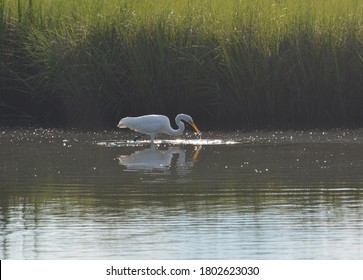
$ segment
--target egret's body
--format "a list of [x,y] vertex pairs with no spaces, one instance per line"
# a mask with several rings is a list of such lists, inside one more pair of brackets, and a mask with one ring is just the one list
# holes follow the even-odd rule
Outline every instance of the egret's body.
[[184,121],[190,124],[195,130],[199,135],[201,134],[194,122],[192,118],[188,115],[184,114],[180,114],[176,116],[175,121],[179,129],[172,129],[169,118],[163,115],[147,115],[136,117],[128,117],[122,118],[117,126],[120,128],[128,128],[141,133],[149,135],[151,139],[151,143],[154,143],[155,135],[160,133],[167,134],[172,136],[176,136],[180,135],[184,132],[185,128]]

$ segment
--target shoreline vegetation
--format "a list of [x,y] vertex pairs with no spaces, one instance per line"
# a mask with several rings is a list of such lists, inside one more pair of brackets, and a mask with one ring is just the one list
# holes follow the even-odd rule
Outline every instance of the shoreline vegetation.
[[274,0],[165,0],[161,1],[133,0],[58,1],[54,0],[0,0],[0,122],[26,123],[31,122],[45,122],[76,127],[114,127],[121,117],[153,113],[165,114],[172,118],[181,112],[189,114],[202,126],[212,128],[222,127],[227,123],[227,127],[304,126],[312,127],[327,126],[361,126],[363,119],[363,2],[358,0],[322,0],[316,1]]

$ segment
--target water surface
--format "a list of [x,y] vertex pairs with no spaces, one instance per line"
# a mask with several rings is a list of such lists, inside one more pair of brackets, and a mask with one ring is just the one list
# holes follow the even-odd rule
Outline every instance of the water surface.
[[17,129],[0,129],[0,258],[4,259],[363,259],[363,130],[236,132],[204,132],[202,140],[195,139],[191,133],[181,140],[165,137],[152,146],[145,139],[133,143],[134,134],[124,131],[84,132],[68,130]]

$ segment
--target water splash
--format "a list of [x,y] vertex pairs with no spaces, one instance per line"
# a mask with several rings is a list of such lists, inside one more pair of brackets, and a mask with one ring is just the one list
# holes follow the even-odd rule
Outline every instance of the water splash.
[[[238,144],[241,143],[233,140],[211,139],[176,139],[172,140],[155,140],[155,145],[160,145],[164,144],[171,145],[191,145],[195,146],[214,145],[231,145]],[[101,141],[94,143],[100,146],[109,147],[135,146],[150,145],[150,140],[139,140],[135,141],[131,140],[104,140],[106,141]]]

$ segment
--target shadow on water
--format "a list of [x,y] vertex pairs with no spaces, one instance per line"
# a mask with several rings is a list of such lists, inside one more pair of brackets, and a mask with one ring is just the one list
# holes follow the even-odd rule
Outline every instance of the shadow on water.
[[331,259],[358,259],[363,257],[363,245],[361,237],[363,233],[363,172],[363,131],[263,132],[205,133],[205,140],[190,139],[188,134],[184,140],[161,139],[152,147],[148,141],[130,141],[132,134],[116,132],[88,132],[30,129],[28,130],[0,130],[0,257],[7,259],[75,259],[79,258],[126,259],[194,259],[198,258],[257,259]]

